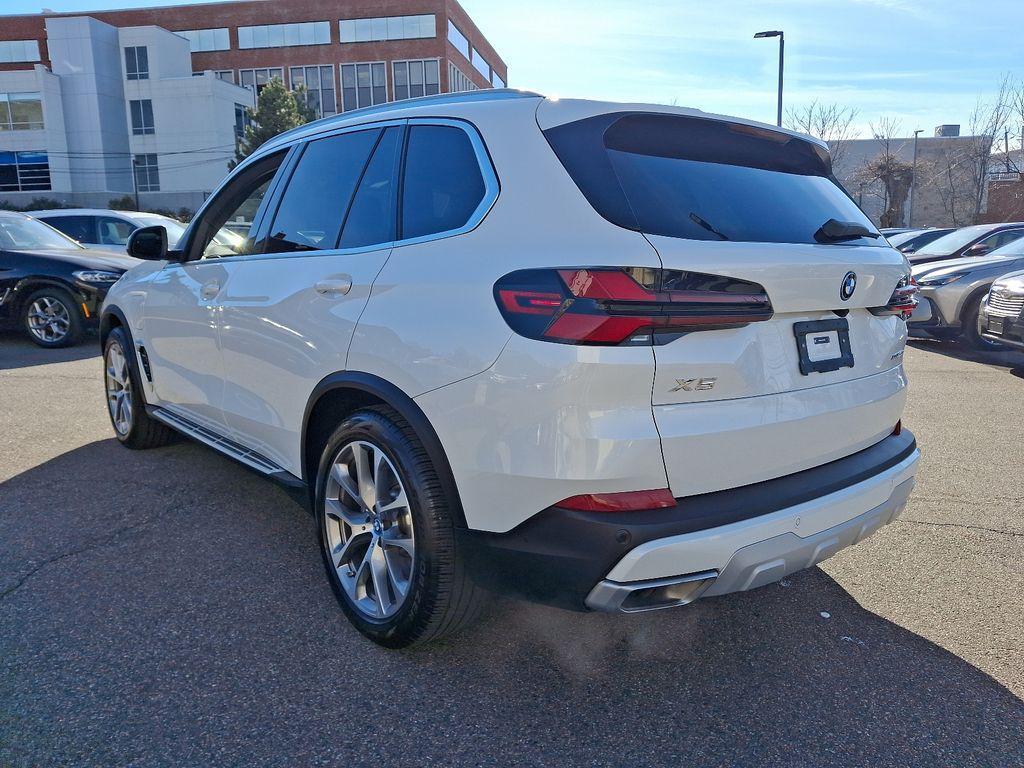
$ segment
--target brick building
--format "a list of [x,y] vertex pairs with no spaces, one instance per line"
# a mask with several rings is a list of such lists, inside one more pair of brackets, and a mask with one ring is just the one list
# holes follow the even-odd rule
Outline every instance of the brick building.
[[83,204],[104,205],[109,197],[138,192],[149,207],[195,207],[223,176],[245,113],[265,83],[279,77],[289,88],[306,87],[310,106],[321,116],[415,96],[506,86],[507,67],[456,0],[243,0],[228,2],[64,14],[48,13],[0,17],[0,201],[20,202],[42,193]]

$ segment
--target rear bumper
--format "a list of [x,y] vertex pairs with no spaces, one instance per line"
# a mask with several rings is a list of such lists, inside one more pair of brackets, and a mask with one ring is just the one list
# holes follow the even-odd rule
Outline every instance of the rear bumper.
[[503,593],[573,609],[616,610],[644,609],[622,607],[631,592],[649,587],[651,582],[702,582],[696,590],[675,589],[686,598],[669,604],[682,604],[701,596],[753,588],[807,567],[866,537],[899,514],[911,489],[919,455],[913,436],[907,430],[850,456],[780,478],[733,489],[682,498],[674,508],[622,514],[588,513],[551,507],[504,534],[462,531],[460,544],[472,576],[482,585]]

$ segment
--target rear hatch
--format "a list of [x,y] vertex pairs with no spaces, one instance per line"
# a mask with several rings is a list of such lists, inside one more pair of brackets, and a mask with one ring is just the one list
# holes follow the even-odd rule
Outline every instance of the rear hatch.
[[631,108],[582,116],[571,105],[563,110],[576,119],[559,123],[558,106],[542,107],[537,117],[557,155],[595,209],[612,222],[644,234],[656,250],[665,279],[721,285],[727,290],[763,291],[771,305],[771,316],[747,323],[653,334],[656,369],[652,398],[673,492],[679,496],[738,486],[791,473],[853,453],[890,434],[902,410],[904,381],[900,364],[906,336],[905,323],[891,311],[894,291],[909,272],[905,258],[890,246],[832,177],[829,156],[821,145],[788,132],[681,111],[667,114]]

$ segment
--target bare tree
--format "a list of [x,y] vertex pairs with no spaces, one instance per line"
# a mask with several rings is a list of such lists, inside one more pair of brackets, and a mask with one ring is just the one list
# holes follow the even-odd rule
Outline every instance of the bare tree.
[[978,222],[987,190],[987,183],[993,151],[994,138],[1001,134],[1013,111],[1012,86],[1009,76],[1004,76],[996,96],[991,100],[978,99],[969,117],[968,124],[968,135],[964,140],[962,150],[972,204],[972,221]]
[[908,140],[898,137],[900,130],[900,122],[891,118],[881,118],[878,122],[870,124],[873,138],[879,145],[879,151],[875,156],[867,160],[854,174],[854,179],[872,194],[881,198],[883,208],[878,223],[883,227],[894,227],[903,223],[904,211],[913,177],[913,169],[911,165],[899,159],[899,154]]
[[828,143],[834,167],[838,167],[846,149],[846,142],[859,136],[854,121],[859,114],[857,109],[843,107],[837,104],[824,104],[814,99],[804,107],[787,109],[786,127],[796,131],[803,132]]

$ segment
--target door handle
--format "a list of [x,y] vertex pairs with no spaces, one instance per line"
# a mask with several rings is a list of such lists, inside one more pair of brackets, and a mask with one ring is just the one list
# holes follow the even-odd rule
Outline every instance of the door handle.
[[352,287],[352,281],[351,277],[346,275],[336,278],[322,280],[317,282],[314,287],[317,293],[326,297],[335,297],[348,294]]
[[212,299],[220,292],[220,283],[215,281],[204,284],[201,288],[201,297],[204,299]]

